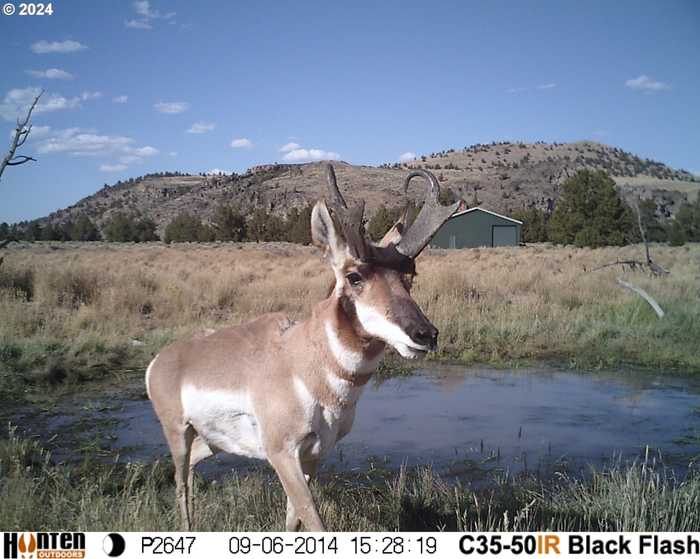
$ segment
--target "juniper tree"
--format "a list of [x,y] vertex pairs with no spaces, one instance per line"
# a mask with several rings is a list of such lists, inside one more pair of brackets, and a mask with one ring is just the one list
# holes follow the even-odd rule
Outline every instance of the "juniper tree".
[[635,221],[631,209],[621,199],[616,189],[614,181],[603,171],[581,170],[562,184],[562,192],[548,224],[547,232],[550,240],[559,244],[574,244],[578,246],[598,247],[608,245],[621,245],[637,240],[638,233],[634,225]]

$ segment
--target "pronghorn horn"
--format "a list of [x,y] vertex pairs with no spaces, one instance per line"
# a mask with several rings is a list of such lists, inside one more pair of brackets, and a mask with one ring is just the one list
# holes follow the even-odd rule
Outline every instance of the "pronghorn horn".
[[349,208],[338,187],[335,173],[332,164],[326,164],[326,173],[331,208],[331,216],[344,238],[353,257],[365,262],[391,268],[408,273],[415,273],[415,268],[412,258],[399,252],[396,245],[392,244],[386,247],[375,246],[366,239],[363,221],[364,207],[364,200]]
[[328,189],[332,199],[332,203],[341,207],[347,209],[348,206],[338,188],[337,183],[335,172],[333,166],[327,162],[326,167],[326,173],[328,185]]
[[410,173],[404,181],[404,191],[407,191],[411,179],[419,176],[425,178],[428,182],[428,191],[421,211],[403,236],[397,247],[398,252],[411,258],[416,258],[429,242],[438,230],[458,208],[460,202],[447,206],[441,206],[439,202],[440,185],[435,176],[427,170],[419,169]]
[[353,257],[366,261],[369,255],[368,250],[368,244],[366,240],[363,221],[364,207],[364,200],[349,208],[338,187],[335,172],[333,166],[327,162],[326,167],[326,174],[331,205],[332,217],[343,236]]

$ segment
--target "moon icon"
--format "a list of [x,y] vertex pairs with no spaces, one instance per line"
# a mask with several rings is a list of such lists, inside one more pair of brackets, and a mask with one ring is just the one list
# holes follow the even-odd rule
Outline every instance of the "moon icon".
[[118,557],[122,555],[125,549],[125,541],[122,535],[115,533],[109,533],[103,541],[103,549],[107,556],[112,557]]

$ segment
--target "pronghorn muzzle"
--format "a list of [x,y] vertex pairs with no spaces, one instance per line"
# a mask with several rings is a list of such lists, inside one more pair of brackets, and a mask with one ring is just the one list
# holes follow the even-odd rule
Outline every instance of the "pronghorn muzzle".
[[436,351],[439,331],[428,319],[417,305],[411,301],[412,305],[405,305],[401,311],[395,313],[395,318],[399,326],[416,345],[426,349],[423,351]]

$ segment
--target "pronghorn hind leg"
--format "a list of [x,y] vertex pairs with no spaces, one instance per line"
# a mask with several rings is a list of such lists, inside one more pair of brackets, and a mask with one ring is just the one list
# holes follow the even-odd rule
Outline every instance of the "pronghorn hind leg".
[[195,490],[194,479],[194,470],[196,465],[201,461],[213,455],[214,452],[208,444],[195,431],[195,435],[193,439],[189,456],[188,477],[187,485],[188,489],[188,506],[190,518],[193,525],[195,520],[195,509],[194,494]]
[[[292,532],[299,531],[301,523],[301,520],[289,497],[287,497],[286,523],[286,530]],[[312,462],[302,462],[302,469],[308,486],[309,480],[315,476],[318,465],[318,461]]]
[[[294,512],[290,519],[289,506],[287,513],[288,519],[293,521],[295,516],[299,518],[307,530],[314,531],[326,531],[318,514],[299,458],[288,453],[282,452],[273,456],[269,456],[269,460],[279,477]],[[291,528],[297,528],[293,524]]]
[[179,508],[181,521],[181,529],[187,531],[191,531],[192,527],[191,517],[188,507],[188,476],[190,453],[195,434],[194,429],[189,425],[183,425],[163,430],[170,449],[175,467],[176,499]]

